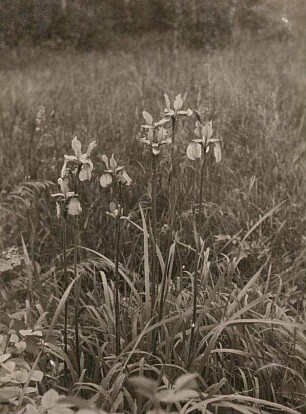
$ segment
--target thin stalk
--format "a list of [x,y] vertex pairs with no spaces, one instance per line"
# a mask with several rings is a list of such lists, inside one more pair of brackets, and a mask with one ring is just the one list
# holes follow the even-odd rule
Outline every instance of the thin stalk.
[[[66,291],[68,287],[67,263],[67,229],[66,218],[63,218],[62,235],[63,241],[62,239],[63,259],[63,266],[64,286],[64,291]],[[64,351],[67,356],[68,352],[68,300],[65,301],[64,312]],[[64,366],[65,384],[67,387],[68,370],[66,361],[64,361]]]
[[157,199],[156,201],[157,195],[157,156],[152,153],[152,232],[153,236],[152,245],[152,283],[151,302],[152,316],[155,308],[156,295],[157,279],[157,254],[156,250],[157,238],[157,216],[156,212],[157,206]]
[[[81,373],[80,359],[81,357],[80,345],[79,334],[79,307],[81,288],[81,281],[82,280],[78,279],[75,285],[75,334],[76,352],[76,356],[78,375],[82,374]],[[79,226],[78,218],[76,215],[75,220],[74,243],[74,278],[76,279],[78,275],[77,269],[78,253]]]
[[198,279],[199,275],[198,269],[199,257],[201,249],[201,234],[202,226],[201,217],[202,213],[203,193],[203,186],[205,169],[206,161],[206,152],[204,148],[204,156],[203,161],[201,166],[200,177],[200,184],[199,199],[198,214],[196,226],[197,230],[196,253],[195,266],[193,286],[193,304],[192,321],[190,339],[189,353],[188,362],[188,369],[192,368],[191,367],[192,359],[192,354],[194,349],[195,333],[196,324],[197,318],[197,307],[198,285]]
[[[76,354],[76,358],[78,375],[82,374],[81,373],[80,359],[81,357],[80,343],[79,334],[79,305],[81,290],[81,280],[77,280],[75,287],[75,303],[74,307],[75,315],[74,313],[75,327],[75,336]],[[78,255],[79,233],[79,223],[78,216],[75,216],[74,240],[74,277],[76,281],[78,275],[77,268]],[[74,177],[74,193],[78,196],[78,178],[82,165],[79,163],[77,171]]]
[[[169,224],[168,243],[168,247],[165,271],[162,275],[160,295],[158,313],[158,322],[162,320],[164,304],[166,300],[168,289],[168,285],[167,281],[170,276],[168,273],[169,271],[170,247],[171,249],[173,231],[174,227],[175,211],[175,206],[176,202],[175,195],[175,181],[176,176],[175,159],[175,133],[176,117],[171,117],[172,125],[171,159],[170,186],[169,209]],[[156,349],[158,332],[156,330],[156,334],[153,339],[153,348],[152,352],[154,355]],[[152,185],[152,199],[153,197],[153,183]]]
[[171,163],[170,188],[169,211],[169,234],[168,247],[170,247],[172,242],[172,238],[174,226],[175,210],[175,183],[176,179],[175,152],[175,131],[176,119],[173,117],[171,118],[172,122],[172,132],[171,155]]
[[122,187],[121,182],[119,182],[118,201],[117,205],[118,211],[115,221],[115,326],[116,353],[117,357],[120,353],[120,312],[119,289],[119,255],[120,249],[121,215],[122,193]]
[[176,202],[175,197],[175,183],[176,179],[175,156],[175,131],[176,119],[171,117],[172,123],[172,132],[171,155],[171,165],[170,186],[169,209],[169,228],[168,247],[166,265],[165,271],[162,277],[162,281],[160,299],[160,303],[158,321],[160,321],[162,317],[164,303],[166,299],[167,293],[167,278],[171,276],[169,274],[168,276],[169,266],[170,250],[172,242],[172,238],[174,226],[175,212],[175,206]]

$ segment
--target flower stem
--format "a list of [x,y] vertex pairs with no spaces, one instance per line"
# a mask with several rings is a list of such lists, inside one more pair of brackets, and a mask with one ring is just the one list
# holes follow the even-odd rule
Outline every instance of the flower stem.
[[157,202],[156,197],[157,199],[157,157],[152,152],[152,232],[153,236],[152,245],[152,286],[151,299],[151,303],[152,315],[155,307],[156,296],[157,278],[157,254],[156,250],[157,238],[157,217],[156,213],[157,205],[156,207]]
[[201,234],[202,224],[201,217],[202,213],[203,193],[203,186],[205,169],[206,161],[206,151],[204,151],[204,156],[203,161],[201,166],[200,177],[200,184],[199,199],[198,214],[196,226],[197,233],[195,266],[193,286],[193,303],[192,322],[191,329],[189,350],[188,365],[188,369],[192,368],[191,367],[192,361],[192,356],[194,348],[195,336],[196,331],[197,311],[198,282],[198,278],[199,272],[198,273],[199,265],[198,267],[200,257],[201,247]]
[[175,152],[175,128],[176,120],[173,116],[173,118],[171,118],[172,122],[172,131],[171,154],[171,164],[170,187],[169,210],[169,235],[168,246],[170,249],[170,247],[172,243],[172,239],[174,226],[175,212],[175,183],[176,179]]
[[[77,363],[78,375],[80,375],[81,371],[80,363],[81,353],[80,349],[79,330],[79,306],[81,290],[81,281],[80,279],[76,281],[75,288],[75,331],[76,353],[76,359]],[[78,247],[79,233],[79,223],[77,215],[75,218],[74,245],[74,278],[76,279],[78,275],[77,274]]]
[[[67,219],[63,218],[62,235],[63,241],[62,239],[63,259],[63,265],[64,287],[64,291],[66,291],[68,287],[67,263],[67,227],[66,220]],[[64,312],[64,351],[67,356],[68,352],[68,300],[65,301]],[[67,388],[68,373],[68,370],[66,361],[64,361],[64,368],[65,384]]]
[[115,220],[115,331],[116,351],[116,355],[120,355],[120,313],[119,290],[119,262],[120,242],[121,220],[121,215],[122,193],[122,189],[121,182],[119,182],[118,185],[119,186],[117,207],[118,209],[118,213]]
[[[170,184],[169,211],[169,224],[168,243],[168,247],[166,265],[165,269],[162,276],[160,295],[159,301],[158,318],[158,322],[162,320],[164,304],[167,298],[168,286],[169,285],[167,282],[170,275],[168,274],[169,270],[170,251],[172,243],[172,239],[174,226],[175,212],[175,180],[176,176],[175,159],[175,131],[176,119],[171,117],[172,125],[172,131],[171,154],[171,161]],[[153,341],[153,352],[154,354],[157,342],[157,338],[158,332],[157,332]]]
[[170,275],[168,274],[169,270],[170,249],[171,249],[173,233],[174,228],[175,212],[176,197],[175,190],[176,174],[175,157],[175,132],[176,120],[173,116],[172,121],[172,132],[171,155],[171,166],[170,187],[169,210],[169,230],[168,247],[166,265],[165,271],[162,278],[162,282],[160,300],[159,317],[159,321],[161,320],[163,311],[164,302],[166,301],[167,293],[167,280]]

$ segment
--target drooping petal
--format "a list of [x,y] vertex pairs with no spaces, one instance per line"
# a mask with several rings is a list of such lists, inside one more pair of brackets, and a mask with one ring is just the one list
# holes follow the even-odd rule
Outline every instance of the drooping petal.
[[153,118],[147,111],[143,111],[143,113],[142,113],[145,120],[148,125],[153,125]]
[[132,180],[125,170],[123,170],[122,173],[121,182],[126,185],[129,186],[130,186],[130,185],[132,181]]
[[201,158],[202,152],[202,148],[201,144],[194,142],[192,142],[188,145],[186,153],[187,157],[191,160],[194,160],[198,158]]
[[88,146],[87,153],[86,151],[86,156],[89,158],[93,149],[97,146],[96,141],[92,141]]
[[166,107],[170,112],[170,107],[171,105],[169,97],[167,94],[164,94],[165,101]]
[[174,108],[175,112],[177,112],[181,109],[183,105],[183,101],[182,99],[181,94],[180,94],[176,96],[174,103]]
[[112,183],[113,180],[111,174],[110,174],[106,173],[108,174],[103,174],[100,179],[100,185],[104,188],[109,187]]
[[214,146],[214,154],[216,162],[216,163],[220,162],[222,157],[221,156],[221,148],[219,143],[216,143]]
[[110,159],[110,167],[115,173],[115,171],[117,167],[117,163],[114,157],[114,155],[113,153]]
[[107,156],[106,155],[102,155],[102,160],[105,164],[108,171],[109,169],[109,161]]
[[69,191],[68,180],[68,178],[66,177],[64,178],[60,178],[58,179],[58,183],[60,186],[62,192],[65,197],[66,197]]
[[87,163],[83,163],[82,168],[79,174],[79,179],[80,181],[91,180],[92,173],[93,169],[93,164],[91,160],[87,160]]
[[78,139],[77,137],[74,137],[72,141],[72,149],[73,149],[75,153],[75,157],[76,155],[77,159],[80,159],[81,155],[82,155],[81,148],[82,147],[81,143]]
[[72,197],[69,202],[68,207],[68,214],[71,215],[75,216],[79,215],[82,211],[82,208],[79,199],[76,197]]
[[156,156],[160,154],[160,150],[159,147],[152,147],[152,153]]

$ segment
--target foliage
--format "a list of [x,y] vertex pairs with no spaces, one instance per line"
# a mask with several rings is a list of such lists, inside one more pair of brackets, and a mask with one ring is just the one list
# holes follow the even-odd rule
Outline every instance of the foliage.
[[[267,413],[272,411],[295,413],[303,411],[305,389],[304,368],[306,342],[303,323],[303,205],[302,190],[303,164],[295,152],[300,145],[304,126],[303,97],[301,93],[303,78],[300,62],[293,57],[289,60],[282,44],[272,43],[267,50],[250,43],[204,54],[183,48],[174,60],[167,45],[118,53],[73,55],[29,53],[27,65],[22,56],[7,55],[5,66],[15,65],[14,71],[3,69],[1,120],[1,230],[5,238],[1,243],[1,345],[1,388],[11,388],[13,399],[2,403],[3,412],[96,412],[219,412]],[[56,193],[58,176],[67,181],[61,192],[74,189],[74,205],[60,210],[60,220],[56,216],[56,201],[50,193]],[[154,255],[156,259],[156,309],[150,307]],[[79,143],[95,141],[98,147],[83,156]],[[67,249],[64,258],[62,210],[74,213],[65,215]],[[198,181],[199,165],[207,155],[204,174]],[[158,161],[154,180],[149,158]],[[129,185],[120,201],[118,187],[122,184]],[[192,359],[189,352],[194,321],[195,325]],[[169,188],[175,182],[171,208],[169,208]],[[154,197],[156,201],[156,230],[152,214]],[[71,139],[77,135],[73,142],[74,155],[63,158],[71,149]],[[115,223],[120,223],[120,238],[116,236]],[[164,275],[166,295],[160,295]],[[113,240],[121,241],[121,249],[115,249]],[[165,112],[162,94],[168,92]],[[203,183],[203,204],[199,193]],[[192,116],[187,108],[198,109]],[[293,42],[289,51],[299,47]],[[101,154],[116,154],[109,158]],[[79,329],[75,334],[76,318]]]
[[302,0],[293,0],[280,3],[274,0],[250,0],[246,1],[234,0],[227,0],[220,2],[209,0],[173,1],[167,0],[38,0],[1,0],[2,10],[0,21],[1,42],[3,47],[15,47],[24,44],[48,46],[55,49],[70,47],[78,49],[101,49],[120,44],[124,37],[134,36],[141,37],[153,31],[159,38],[175,47],[178,41],[192,46],[212,48],[228,45],[237,32],[242,31],[244,36],[248,34],[269,39],[274,38],[284,39],[294,35],[300,35],[304,23],[301,17],[303,9]]

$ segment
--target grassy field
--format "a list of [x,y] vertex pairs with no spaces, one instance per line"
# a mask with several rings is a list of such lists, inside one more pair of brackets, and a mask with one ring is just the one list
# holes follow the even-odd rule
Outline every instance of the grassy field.
[[[60,394],[79,395],[104,411],[133,413],[152,412],[255,413],[302,412],[305,396],[304,366],[306,341],[303,331],[304,224],[303,141],[305,134],[305,80],[302,47],[292,43],[238,44],[221,51],[181,50],[175,58],[166,45],[158,47],[139,42],[139,46],[124,50],[83,54],[29,50],[3,54],[0,69],[0,209],[0,283],[1,287],[0,352],[0,378],[4,397],[0,401],[4,413],[22,410],[28,402],[47,409],[39,397],[52,387]],[[213,137],[221,141],[222,161],[216,164],[210,150],[203,172],[203,203],[198,203],[200,162],[187,159],[186,148],[194,137],[195,116],[179,118],[176,122],[175,146],[164,145],[157,159],[156,186],[151,169],[152,156],[141,141],[142,111],[148,111],[157,120],[163,116],[165,92],[173,101],[176,95],[182,94],[185,109],[198,109],[205,123],[212,120]],[[50,195],[59,192],[58,181],[66,154],[72,154],[71,141],[75,135],[83,144],[83,151],[92,140],[98,144],[91,154],[94,167],[92,180],[79,183],[78,192],[83,211],[78,217],[56,218],[56,200]],[[114,155],[120,166],[124,165],[133,182],[123,190],[123,220],[105,214],[117,193],[100,186],[99,179],[105,168],[102,154]],[[151,311],[153,274],[157,276],[156,309]],[[198,373],[175,382],[176,391],[166,394],[160,391],[170,387],[179,376],[188,373]],[[43,379],[31,379],[30,367],[45,374]],[[62,409],[55,393],[52,397],[59,413]],[[23,371],[23,379],[12,380],[17,371]],[[120,249],[116,248],[120,221]],[[155,259],[154,234],[159,253]],[[192,391],[196,379],[199,394]],[[31,365],[19,365],[21,358]],[[70,406],[82,406],[74,399]],[[141,376],[136,380],[127,382],[133,376]],[[164,281],[166,296],[161,295]],[[65,348],[65,325],[68,337]]]

